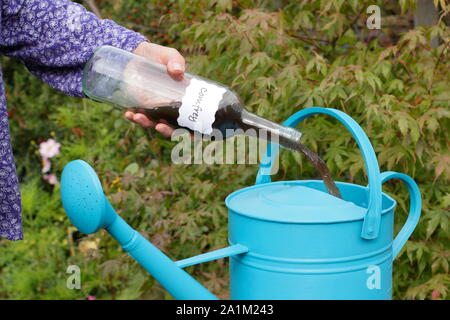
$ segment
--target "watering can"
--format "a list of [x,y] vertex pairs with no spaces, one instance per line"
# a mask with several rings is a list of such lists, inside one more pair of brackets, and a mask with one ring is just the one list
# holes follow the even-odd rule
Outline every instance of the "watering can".
[[[392,299],[392,269],[393,261],[417,225],[421,211],[421,198],[419,188],[409,176],[394,172],[380,173],[375,153],[367,136],[358,124],[349,116],[338,110],[326,108],[308,108],[295,113],[283,124],[294,127],[303,120],[315,114],[326,114],[342,122],[355,138],[364,158],[368,180],[368,187],[342,182],[336,182],[343,199],[330,196],[321,180],[304,180],[271,182],[270,172],[279,147],[270,143],[258,172],[255,185],[238,190],[229,195],[225,201],[229,211],[229,247],[174,262],[131,227],[118,215],[105,196],[95,171],[83,160],[75,160],[66,165],[61,178],[61,194],[63,205],[71,221],[81,232],[91,234],[104,227],[131,256],[136,259],[175,299],[216,299],[216,297],[182,269],[188,266],[225,257],[230,258],[230,299]],[[391,179],[401,179],[406,185],[410,195],[410,211],[404,226],[394,238],[394,210],[397,202],[382,191],[382,184]]]

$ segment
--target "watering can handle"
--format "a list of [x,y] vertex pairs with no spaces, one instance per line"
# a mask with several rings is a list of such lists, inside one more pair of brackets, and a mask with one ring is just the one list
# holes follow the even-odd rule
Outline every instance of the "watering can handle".
[[408,189],[410,196],[410,208],[407,220],[402,228],[395,238],[393,242],[393,259],[395,259],[398,254],[414,230],[418,223],[421,213],[421,197],[420,190],[414,180],[407,175],[395,172],[390,171],[388,172],[383,172],[381,175],[382,183],[395,178],[402,180],[406,185]]
[[[299,111],[288,118],[282,125],[293,127],[297,126],[300,122],[309,117],[316,114],[326,114],[335,118],[345,125],[347,129],[351,132],[361,150],[365,163],[368,176],[369,201],[366,216],[365,214],[361,235],[365,239],[374,239],[378,237],[381,217],[382,195],[380,171],[375,153],[369,139],[363,130],[356,121],[346,114],[338,110],[329,108],[312,107]],[[266,153],[259,168],[256,180],[256,184],[268,183],[271,182],[270,176],[273,160],[277,155],[279,147],[278,144],[268,144]]]

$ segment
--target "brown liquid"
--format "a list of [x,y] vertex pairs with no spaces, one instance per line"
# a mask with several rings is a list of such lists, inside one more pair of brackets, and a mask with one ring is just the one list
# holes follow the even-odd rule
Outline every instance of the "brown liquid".
[[330,172],[325,162],[319,157],[317,153],[314,152],[302,144],[299,143],[295,145],[294,144],[293,149],[300,152],[304,154],[307,158],[314,166],[318,170],[327,189],[329,194],[342,199],[340,192],[331,176]]
[[[292,150],[303,153],[306,157],[314,166],[320,174],[329,194],[342,199],[340,192],[331,176],[330,172],[325,162],[314,152],[302,144],[287,139],[286,137],[280,136],[279,139],[279,144]],[[250,127],[242,122],[242,113],[243,107],[239,104],[230,104],[222,103],[216,113],[216,119],[212,126],[213,128],[221,131],[224,138],[227,138],[226,131],[228,129],[249,129]],[[140,112],[145,114],[154,121],[159,121],[164,120],[170,125],[176,128],[179,127],[177,120],[178,118],[178,110],[181,106],[181,102],[177,101],[163,106],[156,106],[148,108],[137,107],[133,108],[135,112]],[[271,139],[271,135],[269,131],[267,137],[270,142]]]

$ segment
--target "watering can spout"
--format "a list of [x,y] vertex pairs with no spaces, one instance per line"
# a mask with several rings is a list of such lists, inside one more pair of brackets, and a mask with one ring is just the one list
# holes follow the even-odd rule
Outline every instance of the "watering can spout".
[[64,208],[70,220],[81,232],[89,234],[104,228],[120,243],[122,247],[150,273],[154,276],[165,289],[176,299],[192,300],[197,299],[217,299],[217,298],[139,233],[128,225],[116,212],[105,196],[102,189],[101,184],[95,172],[90,165],[81,160],[75,160],[65,166],[61,180],[61,196]]

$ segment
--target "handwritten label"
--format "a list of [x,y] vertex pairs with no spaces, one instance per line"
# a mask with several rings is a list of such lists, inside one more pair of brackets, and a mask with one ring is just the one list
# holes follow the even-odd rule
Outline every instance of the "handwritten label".
[[179,125],[204,134],[211,134],[213,130],[212,125],[215,120],[215,114],[226,90],[226,89],[199,79],[191,79],[189,85],[186,89],[185,94],[182,99],[182,104],[179,110],[179,116],[177,120]]

